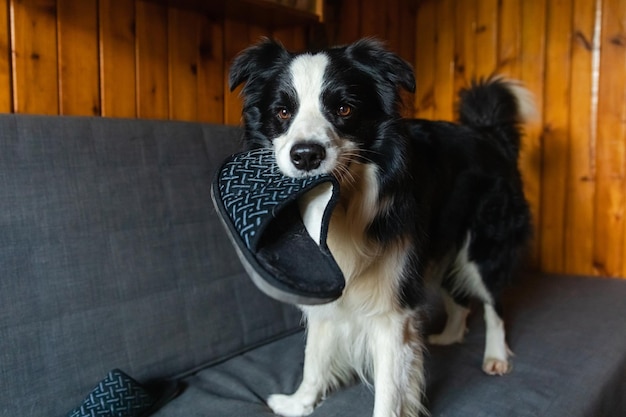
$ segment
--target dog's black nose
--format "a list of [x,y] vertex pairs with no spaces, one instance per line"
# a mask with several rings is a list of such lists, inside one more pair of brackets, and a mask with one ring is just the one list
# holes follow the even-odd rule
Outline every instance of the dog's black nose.
[[326,155],[324,147],[316,143],[300,143],[295,145],[291,148],[290,155],[292,163],[297,169],[305,171],[310,171],[319,167],[321,163],[325,158]]

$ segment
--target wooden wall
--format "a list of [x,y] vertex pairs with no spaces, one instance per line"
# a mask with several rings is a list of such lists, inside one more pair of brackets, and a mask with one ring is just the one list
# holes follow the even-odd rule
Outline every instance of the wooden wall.
[[0,0],[0,112],[173,119],[235,124],[240,122],[240,102],[238,96],[229,92],[225,81],[230,60],[241,50],[264,35],[276,37],[293,50],[330,43],[347,43],[364,36],[377,36],[387,41],[388,46],[415,65],[419,92],[408,100],[406,114],[429,118],[453,119],[456,91],[472,78],[497,72],[521,79],[534,92],[541,118],[527,129],[521,165],[535,220],[535,243],[531,251],[531,265],[545,271],[626,276],[625,251],[626,153],[626,0],[326,0],[326,26],[279,28],[227,19],[213,19],[203,14],[163,6],[144,0]]
[[236,53],[262,36],[275,36],[291,48],[304,49],[308,28],[277,29],[257,26],[226,19],[214,20],[202,14],[139,0],[0,0],[0,111],[42,114],[91,115],[209,121],[217,123],[238,123],[240,119],[238,97],[228,93],[225,79],[228,63]]

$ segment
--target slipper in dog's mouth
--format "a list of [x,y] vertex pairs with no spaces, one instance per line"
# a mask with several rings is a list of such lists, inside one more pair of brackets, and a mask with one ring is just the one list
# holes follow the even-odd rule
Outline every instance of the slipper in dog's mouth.
[[[339,184],[332,175],[297,178],[284,176],[277,167],[272,149],[258,149],[233,155],[225,161],[213,181],[212,190],[213,202],[243,265],[257,287],[270,296],[281,301],[294,304],[321,304],[330,302],[340,297],[345,285],[344,277],[327,246],[326,240],[331,214],[339,196]],[[302,207],[305,194],[308,207]],[[300,212],[305,213],[307,227]]]

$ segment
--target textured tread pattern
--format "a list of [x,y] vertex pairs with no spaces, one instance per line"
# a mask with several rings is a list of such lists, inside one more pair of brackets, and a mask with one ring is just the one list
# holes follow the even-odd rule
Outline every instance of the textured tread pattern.
[[275,210],[283,203],[293,199],[304,189],[323,181],[328,175],[299,178],[292,178],[283,175],[276,164],[274,154],[271,149],[259,149],[235,155],[224,164],[218,175],[219,196],[236,230],[248,249],[254,250],[259,237],[260,230],[274,215]]

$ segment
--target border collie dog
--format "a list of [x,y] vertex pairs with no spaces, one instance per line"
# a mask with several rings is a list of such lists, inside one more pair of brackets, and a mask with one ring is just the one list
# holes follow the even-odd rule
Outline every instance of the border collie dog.
[[[332,303],[316,306],[301,306],[308,326],[302,383],[293,395],[270,395],[268,405],[278,416],[307,416],[329,391],[357,376],[374,383],[375,398],[373,417],[410,417],[427,414],[422,399],[424,389],[422,319],[425,282],[431,280],[442,289],[447,320],[443,333],[428,337],[432,344],[448,344],[463,341],[470,299],[483,303],[486,326],[486,343],[482,368],[487,374],[500,375],[510,371],[509,354],[498,298],[502,288],[510,280],[530,234],[530,215],[517,165],[522,125],[534,111],[530,93],[517,83],[499,78],[476,82],[459,94],[459,123],[403,119],[400,115],[400,89],[415,91],[413,68],[374,39],[364,39],[350,45],[309,53],[292,54],[275,41],[266,39],[240,53],[233,62],[229,76],[231,91],[243,82],[245,140],[248,147],[273,148],[279,169],[287,176],[298,177],[329,173],[340,181],[340,198],[330,220],[327,243],[346,279],[344,294]],[[309,218],[301,204],[306,227]]]

